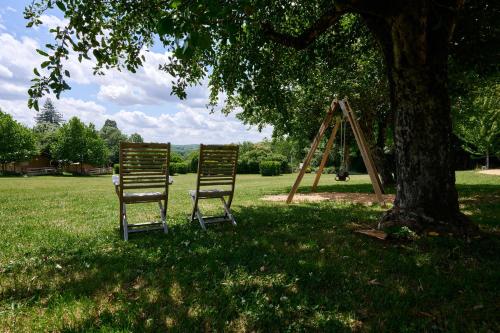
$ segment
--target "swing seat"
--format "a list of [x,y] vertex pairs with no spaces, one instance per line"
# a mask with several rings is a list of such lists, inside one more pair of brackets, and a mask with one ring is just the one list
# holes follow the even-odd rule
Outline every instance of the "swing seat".
[[335,179],[337,181],[348,181],[350,180],[349,173],[347,170],[342,170],[342,169],[338,171],[337,171]]

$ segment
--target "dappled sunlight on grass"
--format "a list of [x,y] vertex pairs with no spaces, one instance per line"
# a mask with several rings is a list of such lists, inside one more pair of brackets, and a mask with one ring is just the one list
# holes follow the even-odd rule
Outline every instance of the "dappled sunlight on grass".
[[[123,331],[252,331],[350,331],[354,330],[417,331],[429,330],[434,326],[446,330],[483,330],[498,327],[497,312],[500,240],[495,233],[498,227],[500,184],[490,176],[481,175],[480,184],[474,183],[475,173],[458,174],[458,185],[464,207],[488,234],[470,243],[444,237],[423,238],[413,243],[382,242],[352,232],[361,226],[374,226],[383,211],[381,207],[336,202],[300,203],[289,205],[258,200],[265,195],[286,193],[293,181],[293,175],[269,178],[252,175],[238,176],[234,210],[238,226],[216,225],[203,232],[198,224],[186,222],[192,206],[186,191],[195,185],[194,175],[177,176],[171,190],[171,201],[168,209],[169,235],[160,232],[132,235],[129,242],[121,241],[118,232],[118,202],[109,177],[72,178],[68,177],[0,178],[0,331],[85,331],[94,330]],[[370,186],[365,176],[353,176],[352,182],[339,184],[325,176],[320,191],[370,192]],[[130,212],[134,222],[158,218],[156,205],[136,205]],[[313,176],[307,174],[300,191],[307,192]],[[214,212],[219,203],[206,201],[205,211]]]

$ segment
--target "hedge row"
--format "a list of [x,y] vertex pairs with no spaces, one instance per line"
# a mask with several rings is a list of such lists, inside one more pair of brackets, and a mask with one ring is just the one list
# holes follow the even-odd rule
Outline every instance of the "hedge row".
[[[189,172],[190,172],[190,166],[188,163],[184,162],[171,162],[169,168],[169,173],[170,175],[181,174],[185,174]],[[119,174],[120,165],[118,164],[114,164],[113,167],[114,174]]]
[[281,162],[277,161],[261,161],[259,165],[260,173],[263,176],[276,176],[281,174]]

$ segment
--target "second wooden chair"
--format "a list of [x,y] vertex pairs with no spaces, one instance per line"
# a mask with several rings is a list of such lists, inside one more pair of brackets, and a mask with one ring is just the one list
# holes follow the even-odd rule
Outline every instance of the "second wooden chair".
[[[227,221],[235,225],[237,225],[231,210],[231,204],[234,196],[236,172],[239,146],[235,145],[202,145],[200,147],[196,190],[188,191],[193,203],[193,208],[190,221],[198,220],[201,227],[206,231],[206,224],[223,222]],[[224,211],[224,216],[203,217],[199,207],[199,199],[220,199],[222,203]]]

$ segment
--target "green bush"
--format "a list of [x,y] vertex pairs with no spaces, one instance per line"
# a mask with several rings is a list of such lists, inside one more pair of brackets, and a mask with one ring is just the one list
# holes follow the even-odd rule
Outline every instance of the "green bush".
[[170,163],[170,166],[169,171],[170,175],[180,174],[184,174],[188,173],[190,165],[189,167],[188,163],[182,162],[173,162],[175,163]]
[[281,167],[281,162],[279,161],[261,161],[259,165],[261,175],[264,176],[275,176],[280,175]]
[[183,162],[183,158],[182,155],[176,152],[171,152],[170,157],[170,162],[173,163],[179,163]]
[[273,153],[264,158],[263,160],[274,161],[279,161],[280,163],[280,170],[281,174],[290,173],[292,172],[291,167],[285,155]]
[[255,160],[251,160],[243,159],[244,160],[239,160],[237,166],[237,172],[241,174],[256,174],[260,173],[260,169],[259,162]]
[[325,169],[324,167],[323,173],[326,174],[335,174],[336,172],[336,168],[334,167],[326,167]]
[[114,164],[113,167],[114,174],[119,174],[120,172],[120,165],[118,164]]
[[198,171],[199,153],[198,151],[193,151],[195,152],[190,153],[186,159],[186,162],[189,163],[190,168],[190,172],[196,173]]

